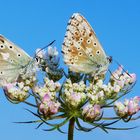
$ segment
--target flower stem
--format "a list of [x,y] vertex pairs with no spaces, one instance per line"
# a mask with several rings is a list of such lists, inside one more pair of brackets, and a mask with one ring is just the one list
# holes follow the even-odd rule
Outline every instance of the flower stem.
[[74,128],[75,119],[76,118],[72,117],[69,122],[68,135],[68,140],[73,140]]

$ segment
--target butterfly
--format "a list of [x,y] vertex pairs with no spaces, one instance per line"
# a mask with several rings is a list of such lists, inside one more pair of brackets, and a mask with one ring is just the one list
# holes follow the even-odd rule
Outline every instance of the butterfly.
[[20,77],[24,76],[25,78],[30,76],[34,74],[36,70],[36,67],[38,63],[38,59],[36,57],[35,59],[29,56],[26,52],[10,41],[4,37],[5,36],[0,35],[0,86],[3,86],[8,83],[12,83],[17,81],[19,77]]
[[107,56],[104,51],[99,41],[98,40],[94,31],[90,25],[84,17],[78,13],[74,13],[70,19],[68,23],[66,34],[64,38],[64,41],[62,47],[62,52],[64,57],[64,61],[67,66],[68,64],[69,69],[74,72],[87,74],[98,75],[99,75],[106,72],[108,68],[112,58]]
[[43,54],[44,49],[52,45],[55,41],[55,40],[50,43],[44,47],[38,50],[35,55],[34,57],[30,57],[26,52],[16,45],[4,37],[5,36],[0,35],[0,86],[3,86],[9,83],[13,83],[18,81],[19,78],[19,80],[29,78],[35,75],[35,74],[38,69],[42,69],[42,63],[41,63],[44,58],[42,58],[40,57],[40,53]]

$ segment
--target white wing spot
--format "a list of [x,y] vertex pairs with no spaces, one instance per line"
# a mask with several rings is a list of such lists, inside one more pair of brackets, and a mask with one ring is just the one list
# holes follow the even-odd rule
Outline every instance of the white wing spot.
[[83,38],[82,37],[78,40],[81,42],[83,42]]
[[10,60],[12,64],[13,62],[12,58],[11,60]]
[[21,57],[21,54],[19,53],[16,55],[19,57]]
[[78,55],[81,56],[82,56],[82,52],[79,52]]
[[1,70],[0,75],[3,75],[3,72]]
[[95,41],[93,45],[96,46],[97,45]]
[[99,55],[100,54],[100,50],[97,50],[96,53],[96,55]]
[[87,44],[90,44],[91,43],[91,39],[87,39]]
[[0,45],[0,49],[5,49],[5,46],[4,45]]
[[78,52],[80,49],[81,51],[81,47],[77,47]]
[[81,45],[81,41],[76,42],[80,45]]
[[74,33],[77,37],[79,35],[77,31],[74,32]]
[[12,51],[13,47],[14,46],[9,46],[9,50],[10,48]]
[[93,54],[91,53],[88,54],[90,55],[88,56],[93,57]]

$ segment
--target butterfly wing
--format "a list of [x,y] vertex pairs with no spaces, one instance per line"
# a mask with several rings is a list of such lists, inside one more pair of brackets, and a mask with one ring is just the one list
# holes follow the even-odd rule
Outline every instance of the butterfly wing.
[[96,73],[97,71],[101,71],[107,69],[109,64],[107,57],[101,45],[96,36],[94,31],[84,17],[77,13],[74,13],[69,22],[67,27],[67,31],[65,36],[63,45],[62,49],[62,53],[64,53],[64,61],[69,67],[71,71],[83,73]]
[[32,60],[30,56],[20,48],[18,47],[3,36],[1,34],[0,36],[0,86],[4,85],[6,83],[15,82],[19,75],[23,70],[29,63]]

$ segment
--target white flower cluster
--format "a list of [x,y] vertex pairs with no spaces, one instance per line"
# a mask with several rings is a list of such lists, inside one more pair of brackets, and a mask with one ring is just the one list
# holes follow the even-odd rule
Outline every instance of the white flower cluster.
[[40,60],[39,60],[40,62],[39,67],[40,65],[40,69],[41,67],[44,72],[45,70],[49,78],[55,81],[57,81],[62,78],[63,74],[63,69],[57,67],[59,67],[59,58],[58,54],[59,54],[56,48],[51,46],[49,46],[47,51],[38,49],[37,48],[36,55]]
[[105,102],[105,97],[106,99],[104,88],[106,85],[104,85],[102,80],[99,80],[95,83],[97,84],[90,83],[90,84],[86,89],[87,95],[90,100],[90,103],[93,104],[104,104]]
[[56,69],[59,62],[58,54],[59,54],[56,48],[51,46],[48,46],[48,50],[47,51],[39,49],[36,50],[36,57],[38,57],[39,58],[41,62],[40,61],[40,65],[43,64],[44,65],[45,63],[45,68],[46,66],[47,70],[49,69],[47,68]]
[[63,93],[64,92],[62,96],[63,96],[63,98],[68,105],[73,108],[75,108],[82,104],[83,103],[84,103],[87,97],[85,93],[85,90],[86,86],[83,81],[82,81],[78,83],[72,83],[71,80],[68,79],[64,85],[64,89]]
[[57,113],[59,109],[60,105],[60,103],[58,101],[54,100],[52,100],[50,94],[46,94],[43,98],[39,106],[39,111],[42,115],[43,114],[44,117],[50,117],[48,116],[53,115]]
[[27,78],[28,77],[20,77],[18,78],[18,82],[5,84],[5,86],[3,88],[4,91],[6,96],[11,102],[15,103],[19,103],[24,101],[29,97],[29,93],[28,93],[31,88],[33,87],[36,82],[36,78],[35,75],[33,75]]
[[33,91],[39,95],[41,99],[47,94],[49,94],[53,100],[54,97],[55,98],[56,98],[56,94],[60,89],[61,86],[59,82],[54,82],[54,81],[49,79],[49,78],[46,77],[44,80],[44,82],[45,82],[43,86],[35,86],[33,90]]
[[39,113],[43,115],[45,117],[50,117],[48,116],[53,115],[57,113],[60,106],[60,104],[57,100],[57,93],[60,89],[61,85],[59,84],[61,83],[55,82],[54,81],[49,79],[50,78],[45,77],[44,80],[44,85],[42,86],[38,86],[36,85],[33,90],[33,92],[39,95],[39,100],[37,100],[39,105],[38,107]]
[[19,103],[25,101],[28,97],[29,96],[28,92],[30,88],[28,87],[30,86],[24,86],[24,83],[22,82],[20,83],[16,83],[8,84],[4,87],[4,91],[7,98],[13,103]]
[[140,101],[140,97],[137,96],[129,100],[127,99],[125,99],[124,103],[117,101],[115,102],[114,107],[116,114],[121,117],[125,117],[124,118],[132,115],[137,113],[140,109],[140,104],[139,106]]
[[104,85],[103,80],[98,80],[94,83],[95,82],[91,83],[90,83],[89,87],[86,88],[88,98],[89,98],[91,103],[94,104],[103,104],[105,103],[107,99],[113,99],[117,97],[119,92],[120,92],[127,87],[128,89],[136,80],[136,76],[135,74],[131,74],[125,73],[127,72],[122,73],[123,70],[122,67],[120,67],[114,72],[113,72],[109,82],[107,83],[109,84],[105,84]]
[[119,91],[132,84],[135,83],[136,79],[136,74],[130,74],[127,72],[123,72],[123,68],[121,65],[117,70],[113,72],[111,77],[110,80],[112,84],[114,87],[117,86],[117,91]]

